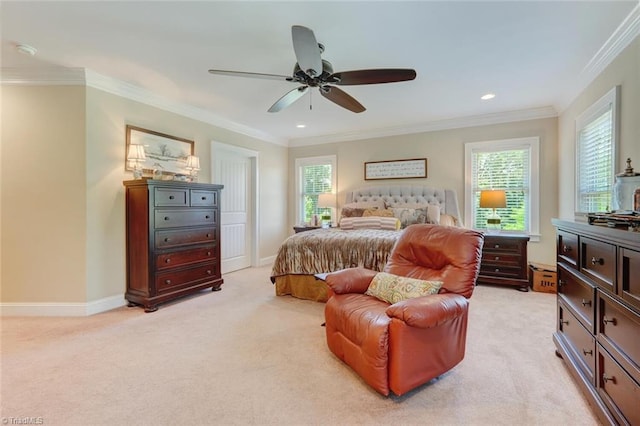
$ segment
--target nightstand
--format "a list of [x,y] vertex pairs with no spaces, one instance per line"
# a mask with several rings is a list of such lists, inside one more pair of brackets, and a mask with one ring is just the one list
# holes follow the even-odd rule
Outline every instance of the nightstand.
[[519,291],[528,291],[529,285],[527,273],[527,244],[529,240],[529,236],[506,234],[485,234],[480,271],[477,281],[479,283],[512,286],[518,287]]
[[296,234],[297,233],[298,233],[321,228],[320,226],[294,226],[293,228]]

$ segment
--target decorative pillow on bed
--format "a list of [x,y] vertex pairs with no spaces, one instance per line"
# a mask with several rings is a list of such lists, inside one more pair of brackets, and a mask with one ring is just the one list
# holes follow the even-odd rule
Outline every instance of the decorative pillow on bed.
[[362,217],[365,210],[367,210],[366,208],[344,207],[343,207],[341,211],[341,216],[342,218],[353,217]]
[[394,216],[400,220],[401,224],[401,228],[406,228],[408,226],[413,224],[426,223],[427,217],[427,207],[419,208],[416,209],[412,208],[396,207],[391,209],[394,213]]
[[428,204],[430,205],[427,205],[427,214],[426,223],[436,224],[440,224],[440,217],[441,213],[440,210],[440,206],[432,204]]
[[372,216],[381,217],[394,217],[394,213],[393,210],[389,209],[385,209],[369,208],[371,209],[366,209],[363,213],[362,217],[368,217]]
[[459,220],[455,217],[451,215],[445,214],[444,213],[440,215],[440,223],[438,224],[445,226],[460,226],[460,224]]
[[394,230],[400,230],[400,221],[394,217],[381,217],[371,216],[369,217],[345,217],[340,220],[340,228],[345,230],[358,229],[371,229]]
[[443,281],[429,281],[399,276],[383,272],[379,272],[374,277],[365,294],[375,297],[383,301],[393,304],[403,300],[418,297],[435,294],[439,291],[443,284]]
[[366,201],[347,203],[342,206],[344,208],[372,208],[385,209],[386,207],[384,200],[380,199],[379,200],[371,201]]

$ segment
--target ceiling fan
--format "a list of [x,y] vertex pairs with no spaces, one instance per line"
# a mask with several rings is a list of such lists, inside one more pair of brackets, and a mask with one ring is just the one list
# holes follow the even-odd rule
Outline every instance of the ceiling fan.
[[339,88],[334,86],[376,84],[406,81],[415,79],[417,73],[412,69],[370,69],[338,72],[334,73],[331,63],[321,58],[321,54],[324,50],[324,46],[317,42],[312,30],[304,26],[294,25],[292,29],[292,40],[297,62],[294,67],[292,76],[247,72],[210,69],[209,73],[213,74],[288,81],[299,84],[299,86],[285,94],[269,108],[268,112],[277,112],[287,107],[303,96],[310,87],[319,89],[322,96],[340,106],[356,113],[364,112],[366,108],[351,96]]

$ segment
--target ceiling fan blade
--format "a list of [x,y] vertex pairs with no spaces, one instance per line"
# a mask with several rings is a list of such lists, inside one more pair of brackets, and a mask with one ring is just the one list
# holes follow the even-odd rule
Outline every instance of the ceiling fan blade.
[[298,65],[308,75],[312,77],[321,75],[323,69],[322,64],[320,48],[312,30],[304,26],[294,25],[292,28],[292,35],[293,45]]
[[293,103],[305,94],[308,89],[308,86],[301,86],[297,88],[290,91],[283,96],[277,101],[269,108],[268,112],[278,112],[287,107]]
[[412,69],[370,69],[366,70],[360,70],[340,72],[332,74],[328,79],[328,81],[338,85],[357,85],[374,84],[398,82],[412,80],[416,78],[416,72]]
[[222,70],[211,69],[207,71],[212,74],[218,75],[222,75],[240,77],[256,78],[265,79],[277,80],[282,81],[282,80],[289,81],[293,81],[293,78],[289,76],[270,74],[259,73],[247,72],[234,71]]
[[354,98],[339,88],[326,85],[320,88],[321,95],[340,106],[349,110],[355,113],[359,113],[364,111],[367,109],[362,105]]

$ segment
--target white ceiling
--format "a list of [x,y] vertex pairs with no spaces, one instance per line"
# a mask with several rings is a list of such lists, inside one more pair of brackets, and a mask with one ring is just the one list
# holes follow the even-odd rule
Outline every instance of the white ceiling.
[[[180,105],[187,105],[233,125],[240,125],[266,134],[268,139],[293,144],[314,141],[327,141],[404,132],[413,129],[428,128],[430,124],[523,111],[561,111],[585,85],[607,42],[630,14],[637,20],[638,0],[626,1],[530,1],[474,2],[394,1],[321,2],[301,1],[216,2],[212,1],[70,2],[1,2],[2,67],[29,69],[62,67],[81,68],[145,89]],[[210,75],[209,68],[290,75],[296,61],[291,40],[291,26],[295,24],[311,27],[318,41],[326,46],[322,57],[332,63],[335,71],[375,68],[414,68],[418,75],[414,81],[381,85],[343,86],[344,90],[361,102],[368,110],[357,115],[323,99],[316,90],[280,113],[267,113],[267,109],[281,96],[296,86],[289,82]],[[38,49],[33,57],[16,52],[15,45],[23,42]],[[480,101],[480,96],[490,91],[497,95],[492,101]],[[295,128],[303,122],[307,128]]]

